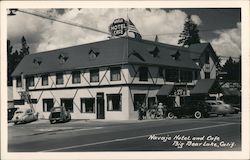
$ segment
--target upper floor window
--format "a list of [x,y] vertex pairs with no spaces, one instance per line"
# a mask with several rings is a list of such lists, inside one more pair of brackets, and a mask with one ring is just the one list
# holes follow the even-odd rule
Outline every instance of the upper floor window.
[[48,75],[42,75],[42,86],[44,86],[48,85]]
[[159,75],[159,77],[164,77],[163,69],[164,70],[162,67],[159,67],[158,73]]
[[92,69],[94,70],[90,70],[90,82],[99,82],[99,69]]
[[26,78],[26,86],[29,87],[33,87],[34,85],[34,76],[30,76]]
[[210,72],[205,72],[205,79],[210,79]]
[[180,78],[181,82],[192,82],[192,78],[193,80],[192,76],[193,77],[192,71],[188,71],[182,70],[180,72]]
[[148,68],[146,67],[140,67],[139,70],[139,81],[148,81]]
[[64,84],[63,73],[57,73],[56,76],[56,84]]
[[209,53],[207,53],[209,52],[205,53],[205,64],[209,64]]
[[17,76],[19,77],[16,77],[16,87],[22,87],[22,81],[21,76]]
[[111,81],[117,81],[121,80],[121,75],[120,71],[121,73],[121,68],[119,67],[112,67],[110,70],[110,77]]
[[80,72],[81,71],[76,71],[72,72],[72,82],[73,84],[80,83],[81,83]]
[[166,69],[165,72],[165,81],[172,82],[178,82],[179,81],[179,77],[178,70],[176,69]]

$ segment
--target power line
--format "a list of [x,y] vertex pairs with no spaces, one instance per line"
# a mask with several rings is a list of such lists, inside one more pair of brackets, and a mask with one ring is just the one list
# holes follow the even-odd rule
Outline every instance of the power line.
[[50,17],[52,16],[48,17],[47,17],[43,15],[36,13],[29,12],[24,10],[18,9],[17,10],[17,11],[27,14],[35,16],[46,19],[62,23],[73,26],[85,29],[90,30],[101,33],[105,34],[110,35],[110,33],[97,29],[86,26],[85,26],[78,24],[77,24],[67,21],[60,20],[56,18]]
[[[140,35],[145,36],[153,36],[157,35],[158,36],[173,35],[179,34],[182,32],[174,32],[170,33],[162,33],[156,34],[158,33],[154,34],[147,34],[149,35],[145,34],[146,35],[142,34]],[[223,31],[231,29],[236,29],[234,28],[224,28],[222,29],[211,29],[203,30],[199,30],[199,32],[211,32],[214,31],[212,32],[217,31]]]

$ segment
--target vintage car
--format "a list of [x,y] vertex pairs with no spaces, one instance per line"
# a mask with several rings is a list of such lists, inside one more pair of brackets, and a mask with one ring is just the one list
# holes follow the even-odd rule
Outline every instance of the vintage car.
[[173,119],[175,117],[179,118],[189,116],[193,117],[197,119],[204,117],[206,118],[207,117],[211,114],[211,107],[202,101],[188,101],[183,105],[179,107],[174,107],[168,108],[168,117],[169,119]]
[[17,108],[11,107],[13,108],[8,108],[8,121],[11,121],[13,117],[15,112],[18,108]]
[[235,110],[231,105],[227,104],[223,101],[219,100],[206,100],[205,102],[212,107],[212,111],[216,114],[218,115],[222,115],[225,116],[227,114],[231,114],[235,112]]
[[34,112],[33,109],[18,109],[15,113],[12,120],[15,123],[13,124],[18,124],[32,122],[38,120],[38,112]]
[[64,106],[56,106],[58,107],[54,107],[51,109],[49,119],[51,124],[58,122],[67,122],[71,120],[71,116],[70,111],[67,111]]

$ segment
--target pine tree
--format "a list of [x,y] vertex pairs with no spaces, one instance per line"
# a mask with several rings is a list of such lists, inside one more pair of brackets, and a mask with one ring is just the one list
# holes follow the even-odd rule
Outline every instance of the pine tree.
[[12,73],[15,69],[19,63],[23,58],[25,56],[29,54],[29,48],[25,39],[24,36],[23,36],[21,40],[22,44],[22,48],[21,48],[19,53],[17,50],[14,52],[13,51],[13,46],[11,45],[11,41],[9,40],[7,40],[7,59],[8,63],[7,61],[8,73],[7,72],[8,79],[8,83],[7,81],[8,86],[12,86],[13,85],[12,83],[12,79],[11,75]]
[[27,44],[25,37],[23,36],[21,40],[22,44],[22,47],[20,51],[21,58],[22,58],[27,55],[29,54],[29,46]]
[[192,44],[200,43],[199,31],[197,27],[197,23],[196,25],[192,20],[190,15],[188,15],[184,24],[184,29],[180,35],[179,34],[180,39],[178,40],[178,44],[180,44],[186,47],[190,46]]

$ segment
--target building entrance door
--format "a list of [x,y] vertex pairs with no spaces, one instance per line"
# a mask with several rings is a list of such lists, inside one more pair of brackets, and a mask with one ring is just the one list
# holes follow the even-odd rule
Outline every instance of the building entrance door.
[[97,98],[97,119],[105,119],[105,115],[104,102],[104,94],[102,91],[101,93],[97,93],[96,100]]

